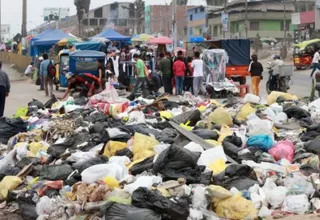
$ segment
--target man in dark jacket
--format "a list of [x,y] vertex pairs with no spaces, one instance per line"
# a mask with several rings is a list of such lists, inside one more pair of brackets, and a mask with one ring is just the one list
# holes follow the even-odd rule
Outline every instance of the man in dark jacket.
[[165,94],[166,93],[170,95],[172,95],[173,94],[172,89],[172,61],[166,57],[165,57],[164,53],[160,53],[160,56],[161,60],[159,66],[159,70],[162,74],[162,78],[164,87]]
[[3,117],[5,106],[6,96],[7,98],[10,92],[10,83],[9,78],[7,74],[7,73],[2,70],[2,63],[0,60],[0,117]]
[[253,94],[257,96],[259,96],[259,85],[262,78],[263,68],[262,64],[259,61],[258,63],[258,58],[255,54],[251,56],[252,62],[250,63],[249,70],[250,74],[251,72],[252,86]]

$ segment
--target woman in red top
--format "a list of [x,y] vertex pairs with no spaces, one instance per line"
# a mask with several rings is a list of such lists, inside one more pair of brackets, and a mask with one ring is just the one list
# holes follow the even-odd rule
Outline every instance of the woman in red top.
[[178,57],[176,61],[174,62],[173,67],[173,72],[175,77],[176,87],[176,94],[178,95],[182,95],[184,83],[184,78],[186,70],[186,66],[181,57]]

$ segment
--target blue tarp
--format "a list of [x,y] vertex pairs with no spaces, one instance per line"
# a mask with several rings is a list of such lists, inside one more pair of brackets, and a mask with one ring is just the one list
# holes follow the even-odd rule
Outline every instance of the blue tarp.
[[204,42],[204,38],[201,36],[192,36],[189,38],[189,42],[192,43],[199,43]]
[[79,58],[83,57],[84,58],[105,58],[105,53],[97,51],[88,50],[85,50],[81,51],[76,51],[69,54],[70,59],[75,57]]
[[102,37],[108,39],[112,41],[128,41],[132,38],[129,36],[125,36],[119,33],[112,29],[108,29],[95,36],[93,37]]
[[67,34],[57,29],[48,29],[31,39],[30,44],[28,45],[30,45],[28,53],[31,56],[38,56],[42,53],[49,52],[50,48],[62,39],[65,38],[70,38],[70,35]]
[[105,46],[107,45],[101,42],[85,41],[87,42],[75,43],[74,44],[77,50],[89,50],[100,51],[105,52],[107,47]]
[[229,40],[221,40],[221,49],[224,49],[227,53],[229,57],[229,61],[228,65],[236,66],[249,65],[250,63],[250,40],[246,39],[231,39]]

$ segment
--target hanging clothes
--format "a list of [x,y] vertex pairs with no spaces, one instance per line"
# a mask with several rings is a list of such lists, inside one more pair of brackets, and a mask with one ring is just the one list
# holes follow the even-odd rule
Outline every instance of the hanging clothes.
[[113,67],[115,76],[118,78],[119,76],[119,61],[120,57],[118,56],[114,56],[116,57],[112,57]]

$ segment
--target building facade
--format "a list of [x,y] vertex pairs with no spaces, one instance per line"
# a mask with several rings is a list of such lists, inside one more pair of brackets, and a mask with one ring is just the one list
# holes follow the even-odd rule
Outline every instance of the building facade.
[[[145,33],[155,35],[172,36],[172,9],[171,5],[146,5],[145,8]],[[178,39],[184,39],[187,33],[187,20],[186,18],[187,14],[187,10],[194,6],[180,5],[176,5],[176,22]]]
[[36,32],[41,32],[46,29],[51,28],[56,28],[61,29],[68,33],[71,33],[77,36],[88,37],[96,32],[100,32],[107,28],[113,28],[118,32],[125,35],[132,35],[134,31],[135,21],[137,22],[137,29],[138,33],[144,32],[144,22],[138,22],[142,19],[135,19],[134,4],[130,2],[114,2],[116,3],[109,4],[90,10],[88,14],[89,15],[85,14],[83,19],[81,25],[79,26],[77,15],[70,16],[58,22],[46,23],[36,28]]
[[263,0],[261,1],[248,1],[248,6],[247,15],[248,21],[246,26],[246,20],[245,3],[242,1],[235,1],[228,4],[227,13],[228,12],[227,29],[225,33],[222,28],[221,14],[224,10],[223,8],[211,10],[208,15],[208,32],[215,38],[224,38],[224,34],[226,38],[242,38],[246,37],[246,30],[248,34],[248,38],[253,39],[259,34],[260,37],[271,37],[279,39],[284,38],[284,27],[286,26],[287,33],[293,34],[294,27],[291,24],[291,15],[295,10],[293,3],[287,3],[285,14],[284,11],[284,6],[282,2],[271,2],[267,0]]
[[201,6],[197,7],[196,7],[188,9],[186,19],[187,17],[187,35],[188,39],[191,37],[199,36],[203,36],[206,32],[206,12],[205,7]]

